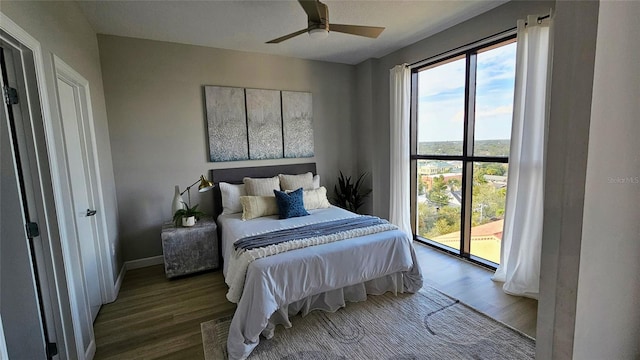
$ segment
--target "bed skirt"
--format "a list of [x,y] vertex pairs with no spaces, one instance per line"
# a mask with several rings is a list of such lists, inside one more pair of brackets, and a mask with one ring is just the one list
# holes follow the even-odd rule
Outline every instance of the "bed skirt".
[[[328,312],[334,312],[341,308],[345,307],[347,302],[356,302],[365,301],[368,295],[380,295],[390,291],[394,294],[408,292],[413,293],[418,291],[423,282],[410,281],[406,282],[404,278],[407,276],[407,272],[399,272],[361,283],[329,291],[311,296],[284,306],[277,310],[270,318],[267,326],[261,335],[268,339],[273,337],[275,329],[277,325],[282,325],[286,328],[292,328],[290,318],[298,314],[304,316],[315,310],[320,310]],[[408,286],[410,284],[415,286]]]

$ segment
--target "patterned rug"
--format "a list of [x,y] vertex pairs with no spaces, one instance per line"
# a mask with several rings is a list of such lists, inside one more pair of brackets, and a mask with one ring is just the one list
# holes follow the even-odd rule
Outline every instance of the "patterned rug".
[[[260,342],[249,358],[251,360],[369,360],[498,359],[535,359],[535,340],[501,323],[434,289],[425,287],[415,294],[369,296],[367,301],[348,304],[334,313],[315,311],[304,317],[298,316],[291,318],[292,328],[277,327],[273,338],[269,340],[261,338]],[[201,323],[205,356],[206,360],[226,359],[226,340],[231,317]]]

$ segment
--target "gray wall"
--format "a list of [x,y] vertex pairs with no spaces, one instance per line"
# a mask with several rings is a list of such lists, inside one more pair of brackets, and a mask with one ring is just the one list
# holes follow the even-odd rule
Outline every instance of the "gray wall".
[[[230,167],[255,166],[309,161],[314,159],[297,159],[216,163],[209,162],[206,120],[204,109],[203,85],[213,85],[313,92],[315,159],[322,183],[331,190],[339,169],[350,174],[352,170],[352,118],[355,113],[355,66],[187,45],[104,35],[98,35],[99,42],[117,193],[124,258],[130,260],[162,255],[160,236],[161,223],[171,218],[171,204],[176,184],[183,190],[202,174],[208,175],[210,169]],[[212,212],[212,192],[200,194],[192,190],[192,203],[199,203],[205,212]]]
[[[356,128],[371,128],[370,133],[354,133],[357,148],[363,150],[358,152],[357,161],[359,172],[368,172],[372,174],[373,198],[373,213],[379,216],[389,218],[389,148],[389,71],[394,65],[417,62],[511,28],[515,27],[517,19],[525,18],[529,14],[544,14],[554,7],[555,2],[519,1],[512,1],[471,19],[374,61],[363,62],[357,66],[358,76],[358,84],[363,86],[372,85],[373,89],[371,96],[359,98],[358,108],[361,113],[357,118]],[[371,73],[371,79],[363,79],[359,76]],[[372,115],[367,116],[365,112]]]
[[541,261],[540,290],[537,325],[537,358],[542,359],[567,359],[572,357],[576,315],[576,300],[582,233],[586,170],[596,39],[598,8],[598,2],[591,1],[575,2],[557,2],[554,24],[552,75],[550,87],[550,107],[545,174],[544,216]]
[[640,122],[638,116],[640,112],[640,40],[640,23],[640,2],[614,2],[602,1],[599,9],[597,40],[587,166],[576,314],[574,349],[574,359],[640,359],[640,310],[637,303],[640,298],[640,208]]
[[[104,202],[99,208],[106,213],[107,229],[110,244],[115,253],[112,259],[114,280],[117,277],[123,262],[120,256],[120,242],[118,237],[116,200],[109,134],[98,48],[96,33],[91,27],[75,2],[63,2],[3,1],[0,10],[38,41],[42,47],[45,63],[51,65],[51,53],[56,55],[89,81],[97,146],[97,150]],[[52,91],[49,95],[49,101],[54,103],[55,99]],[[48,79],[52,84],[55,79]]]

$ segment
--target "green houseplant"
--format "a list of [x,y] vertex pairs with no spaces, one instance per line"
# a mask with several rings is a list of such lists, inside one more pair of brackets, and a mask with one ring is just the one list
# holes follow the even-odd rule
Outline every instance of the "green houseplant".
[[365,198],[371,193],[372,189],[362,189],[363,181],[367,174],[366,172],[360,175],[355,182],[352,182],[351,176],[345,177],[343,173],[340,170],[340,176],[338,179],[338,183],[334,187],[334,194],[335,192],[334,200],[337,206],[341,207],[350,211],[357,213],[358,210],[364,203]]
[[178,227],[181,225],[186,227],[195,225],[195,220],[202,216],[206,214],[198,209],[198,203],[192,207],[183,202],[185,209],[180,209],[175,212],[173,216],[173,220],[176,227]]

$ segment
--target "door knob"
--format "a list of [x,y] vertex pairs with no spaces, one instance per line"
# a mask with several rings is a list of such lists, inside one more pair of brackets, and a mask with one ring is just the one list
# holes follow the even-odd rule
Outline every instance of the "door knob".
[[86,211],[86,215],[87,217],[94,216],[97,212],[97,210],[93,210],[87,209]]

